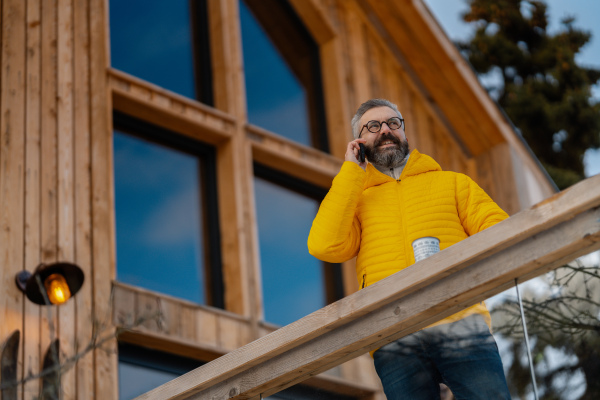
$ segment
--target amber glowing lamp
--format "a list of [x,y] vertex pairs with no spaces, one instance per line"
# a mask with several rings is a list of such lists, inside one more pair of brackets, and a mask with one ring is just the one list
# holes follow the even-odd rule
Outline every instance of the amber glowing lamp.
[[84,280],[84,274],[80,267],[72,263],[61,262],[50,264],[40,264],[32,274],[25,269],[16,275],[16,281],[17,285],[26,295],[28,299],[37,304],[42,305],[58,305],[64,303],[77,293],[83,284]]

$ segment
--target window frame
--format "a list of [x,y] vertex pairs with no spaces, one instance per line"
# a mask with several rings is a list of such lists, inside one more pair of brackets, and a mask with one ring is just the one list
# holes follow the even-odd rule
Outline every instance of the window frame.
[[[260,25],[265,31],[267,36],[295,76],[307,92],[307,102],[310,142],[314,148],[326,153],[330,153],[325,104],[325,93],[321,68],[320,45],[290,3],[286,0],[238,0],[244,3]],[[302,53],[302,58],[306,62],[298,62],[299,51]]]
[[203,234],[204,254],[203,265],[199,265],[205,278],[206,305],[219,308],[225,310],[225,295],[223,269],[222,262],[217,180],[217,170],[216,149],[211,145],[204,143],[181,134],[139,119],[119,111],[113,109],[113,131],[118,130],[135,137],[198,157],[202,173],[199,185],[202,198],[202,206],[200,210],[204,222],[201,227]]
[[[188,4],[190,27],[190,48],[193,63],[192,67],[194,82],[194,96],[192,99],[209,106],[214,107],[215,98],[213,80],[214,82],[213,65],[210,31],[209,9],[208,0],[188,0]],[[113,38],[112,33],[108,35],[110,62],[109,67],[133,76],[139,77],[131,72],[122,70],[113,66],[113,61],[112,42]],[[174,91],[155,82],[147,81],[167,90]],[[109,14],[108,19],[109,28],[112,25]],[[182,94],[179,95],[190,98]]]
[[[263,179],[303,196],[316,200],[319,205],[329,190],[325,189],[298,178],[292,176],[284,172],[272,168],[258,162],[253,161],[253,176]],[[330,263],[319,260],[322,268],[324,297],[326,302],[325,306],[343,298],[346,295],[344,287],[342,264],[336,263]]]

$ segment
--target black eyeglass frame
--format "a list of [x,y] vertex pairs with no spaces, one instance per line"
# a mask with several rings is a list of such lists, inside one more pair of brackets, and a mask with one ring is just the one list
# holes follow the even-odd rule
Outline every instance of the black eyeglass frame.
[[[400,125],[398,129],[403,128],[405,127],[405,123],[403,118],[397,117],[392,117],[386,121],[382,121],[372,120],[368,121],[365,125],[363,125],[359,134],[358,138],[361,138],[362,132],[365,127],[367,127],[367,130],[372,133],[378,133],[381,129],[383,125],[383,123],[387,124],[388,126],[391,130],[396,130],[392,128],[391,128],[389,124],[389,123],[392,119],[396,119],[400,121]],[[375,131],[369,130],[368,125],[372,122],[376,122],[379,124],[379,128]]]

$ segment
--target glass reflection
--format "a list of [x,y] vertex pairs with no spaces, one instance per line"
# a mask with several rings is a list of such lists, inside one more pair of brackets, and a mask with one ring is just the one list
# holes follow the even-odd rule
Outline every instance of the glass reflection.
[[203,362],[171,354],[123,343],[119,343],[119,362],[118,366],[119,388],[119,400],[130,400],[178,377],[204,364]]
[[196,98],[194,78],[192,31],[189,0],[152,1],[144,0],[110,0],[110,19],[111,63],[113,67],[190,98]]
[[325,285],[321,262],[309,254],[306,247],[306,240],[318,206],[317,201],[255,176],[255,192],[260,251],[265,318],[267,321],[281,325],[286,325],[326,305],[325,294]]
[[244,2],[240,1],[240,12],[244,61],[248,115],[249,122],[253,124],[282,135],[297,142],[309,146],[313,145],[310,132],[308,102],[305,88],[295,75]]
[[197,157],[134,137],[122,132],[114,131],[114,165],[117,251],[117,279],[122,282],[182,298],[199,303],[206,303],[204,276],[202,270],[204,256],[200,188],[200,163]]

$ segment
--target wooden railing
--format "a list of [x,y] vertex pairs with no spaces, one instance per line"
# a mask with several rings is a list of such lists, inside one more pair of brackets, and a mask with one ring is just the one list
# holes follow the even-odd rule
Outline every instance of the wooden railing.
[[165,384],[137,398],[162,400],[169,399],[256,399],[270,395],[417,330],[513,286],[516,279],[523,282],[590,252],[600,249],[600,174],[582,182],[490,228],[368,287]]

